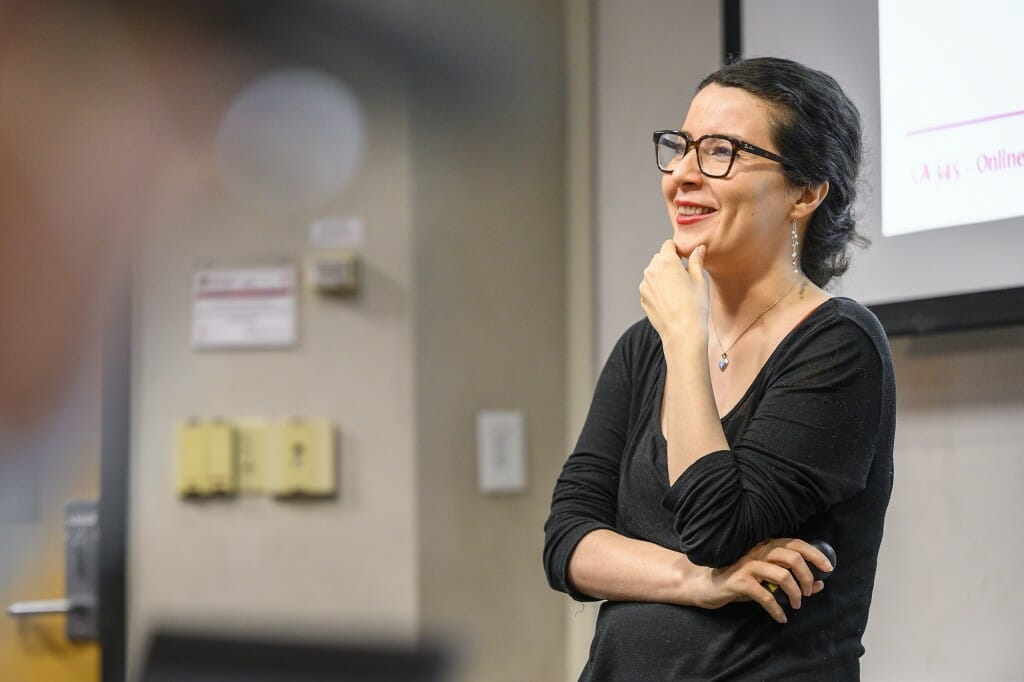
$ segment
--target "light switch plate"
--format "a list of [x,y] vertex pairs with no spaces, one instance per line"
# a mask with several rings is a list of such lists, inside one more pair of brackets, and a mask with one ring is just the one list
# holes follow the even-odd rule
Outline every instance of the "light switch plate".
[[237,491],[238,485],[237,452],[237,436],[235,427],[224,420],[214,418],[203,423],[203,455],[206,465],[207,488],[214,494],[234,495]]
[[236,429],[233,424],[219,418],[207,419],[191,418],[178,425],[175,459],[175,487],[179,495],[186,497],[198,497],[214,495],[234,495],[237,491]]
[[476,433],[478,484],[482,493],[489,494],[521,493],[525,491],[527,482],[526,459],[526,439],[525,416],[521,410],[484,410],[477,413],[476,420]]
[[207,468],[203,453],[203,423],[196,419],[190,419],[178,425],[175,461],[175,486],[179,495],[186,496],[202,496],[210,493],[207,475]]
[[245,419],[237,421],[238,477],[239,492],[245,494],[257,494],[264,493],[267,489],[266,472],[268,453],[272,436],[272,429],[267,421],[258,419]]
[[325,419],[309,418],[292,418],[274,425],[275,433],[268,458],[267,479],[269,490],[274,495],[283,497],[298,496],[331,497],[337,494],[338,481],[337,464],[337,432],[335,426]]

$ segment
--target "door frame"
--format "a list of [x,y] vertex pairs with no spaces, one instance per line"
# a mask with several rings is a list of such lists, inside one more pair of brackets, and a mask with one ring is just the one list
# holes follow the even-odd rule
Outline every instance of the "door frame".
[[100,536],[99,559],[99,619],[101,672],[100,679],[104,682],[124,682],[126,674],[126,575],[132,411],[131,369],[132,363],[132,300],[130,264],[126,261],[112,279],[105,302],[101,346],[101,437],[99,518]]

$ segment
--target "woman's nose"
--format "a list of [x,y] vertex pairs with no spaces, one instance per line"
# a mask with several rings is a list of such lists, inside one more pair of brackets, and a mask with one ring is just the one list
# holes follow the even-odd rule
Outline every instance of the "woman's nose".
[[692,149],[679,160],[671,174],[672,178],[678,185],[691,184],[702,182],[703,176],[699,168],[696,149]]

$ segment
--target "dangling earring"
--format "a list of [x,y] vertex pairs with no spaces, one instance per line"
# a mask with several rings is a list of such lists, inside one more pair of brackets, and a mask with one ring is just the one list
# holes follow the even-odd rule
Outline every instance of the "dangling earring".
[[791,252],[793,271],[795,274],[799,274],[798,259],[798,250],[799,244],[798,239],[798,235],[796,227],[797,222],[794,218],[791,223],[791,232],[792,252]]

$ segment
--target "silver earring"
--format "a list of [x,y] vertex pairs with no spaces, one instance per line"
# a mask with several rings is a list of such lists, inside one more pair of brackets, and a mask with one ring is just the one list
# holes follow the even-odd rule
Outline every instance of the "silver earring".
[[791,223],[791,234],[792,252],[791,252],[793,271],[795,273],[799,273],[798,260],[798,248],[799,244],[798,239],[798,234],[796,228],[797,221],[794,218]]

